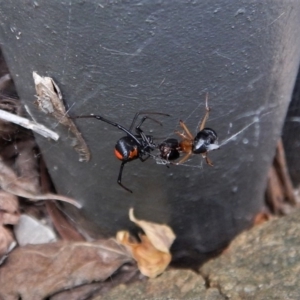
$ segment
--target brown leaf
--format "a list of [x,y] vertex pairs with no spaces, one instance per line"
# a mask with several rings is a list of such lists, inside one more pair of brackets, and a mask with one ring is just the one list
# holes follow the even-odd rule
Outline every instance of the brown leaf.
[[0,90],[2,91],[11,83],[12,79],[9,73],[6,74],[0,77]]
[[282,185],[279,179],[278,174],[274,166],[272,165],[269,171],[268,178],[268,180],[266,192],[266,202],[273,214],[278,215],[282,214],[283,213],[284,193]]
[[138,267],[141,273],[147,277],[154,278],[163,273],[171,261],[171,254],[169,253],[163,252],[155,248],[148,238],[148,237],[144,235],[140,235],[141,242],[131,242],[130,239],[129,233],[125,231],[121,231],[117,233],[117,240],[128,248],[129,251],[131,251],[133,258],[137,261]]
[[271,216],[271,214],[266,211],[262,211],[258,213],[254,216],[253,224],[254,226],[263,224],[264,223],[270,220]]
[[278,142],[276,151],[276,155],[274,159],[274,163],[273,163],[275,167],[279,177],[282,184],[284,194],[286,199],[285,200],[292,205],[296,205],[296,201],[294,193],[293,185],[290,177],[289,172],[287,165],[286,159],[285,152],[282,139],[280,138]]
[[[47,212],[51,219],[54,227],[59,234],[62,239],[70,241],[85,241],[85,239],[75,227],[75,222],[72,223],[70,219],[57,207],[56,203],[50,201],[46,201],[45,205],[47,210]],[[43,159],[40,159],[40,178],[41,190],[43,193],[47,193],[51,192],[53,187],[52,184],[51,179],[44,161]]]
[[11,246],[14,242],[14,240],[12,232],[8,229],[2,226],[0,226],[0,265],[1,263],[1,258],[9,251]]
[[168,253],[170,248],[176,237],[174,233],[170,227],[166,225],[160,224],[158,224],[151,222],[136,219],[133,213],[133,209],[132,207],[129,211],[129,216],[130,220],[136,224],[138,226],[142,228],[148,238],[151,242],[155,248],[163,252],[167,252]]
[[273,163],[269,171],[265,198],[267,206],[274,215],[285,215],[291,212],[292,208],[297,204],[291,179],[289,173],[285,156],[284,148],[283,144],[282,139],[279,139],[276,150],[276,154],[274,158]]
[[3,190],[9,193],[26,198],[30,200],[58,200],[66,202],[71,204],[77,207],[77,208],[81,208],[81,204],[77,202],[71,198],[59,195],[47,193],[48,194],[39,194],[36,190],[36,186],[32,184],[30,178],[26,178],[18,177],[15,173],[12,168],[11,168],[3,162],[2,158],[0,156],[0,185]]
[[[11,137],[17,135],[19,130],[19,126],[11,122],[8,122],[4,120],[0,119],[0,138],[4,140],[0,140],[1,145],[2,144],[7,144],[7,141],[11,139]],[[1,93],[0,96],[0,109],[20,116],[22,114],[22,110],[20,101],[17,99],[15,99],[5,96]],[[2,91],[1,86],[0,89]]]
[[50,115],[54,117],[57,121],[68,128],[71,133],[75,136],[75,144],[74,148],[79,155],[79,161],[89,161],[91,156],[90,151],[86,143],[81,134],[74,123],[69,117],[64,104],[63,100],[62,95],[58,86],[51,77],[42,77],[35,72],[33,72],[33,77],[35,85],[37,95],[37,99],[36,103],[39,109],[45,113]]
[[63,214],[53,202],[47,200],[46,205],[47,211],[53,223],[53,225],[59,234],[62,239],[70,241],[85,241],[85,238],[74,228],[66,215]]
[[61,291],[97,281],[104,281],[113,274],[124,264],[132,261],[132,259],[124,247],[112,239],[108,240],[103,240],[91,243],[81,242],[61,242],[39,245],[30,245],[15,249],[9,256],[5,264],[0,269],[0,299],[7,299],[16,300],[22,298],[22,300],[38,300],[43,299]]
[[9,225],[17,224],[19,219],[18,206],[18,201],[17,197],[4,191],[0,191],[0,226],[4,224],[11,224]]
[[[40,178],[38,162],[39,162],[39,152],[36,147],[37,147],[36,143],[34,139],[28,139],[26,140],[21,140],[15,145],[14,145],[17,149],[17,154],[14,160],[14,169],[18,175],[18,177],[25,178],[30,182],[31,190],[35,192],[40,192]],[[2,160],[6,162],[5,159]]]
[[80,286],[76,288],[58,293],[48,299],[51,300],[61,300],[70,299],[75,300],[92,299],[96,296],[104,295],[110,290],[115,287],[121,284],[123,285],[134,280],[138,280],[138,276],[141,276],[137,269],[136,264],[127,264],[119,268],[117,272],[112,276],[108,278],[105,282],[100,282],[92,283]]
[[117,233],[117,240],[128,248],[131,252],[133,257],[138,263],[138,267],[142,274],[151,278],[154,278],[161,274],[167,267],[171,261],[171,255],[169,250],[173,242],[176,237],[172,230],[169,226],[136,219],[133,213],[132,207],[129,211],[130,220],[143,229],[146,235],[139,235],[141,242],[132,241],[132,239],[127,231],[121,231]]

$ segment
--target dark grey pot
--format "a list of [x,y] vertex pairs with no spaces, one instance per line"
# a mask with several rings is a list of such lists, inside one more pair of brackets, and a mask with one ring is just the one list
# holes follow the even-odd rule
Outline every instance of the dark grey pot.
[[[137,218],[169,224],[178,236],[173,250],[180,256],[214,251],[225,245],[236,234],[250,225],[254,216],[262,207],[266,180],[291,95],[299,63],[300,51],[300,1],[264,1],[219,0],[191,1],[57,1],[2,1],[0,8],[0,38],[3,51],[21,98],[29,107],[35,118],[61,135],[59,142],[48,141],[41,137],[37,138],[58,192],[78,199],[84,205],[80,213],[68,205],[64,208],[77,224],[93,236],[112,235],[118,230],[132,227],[128,218],[128,209],[134,207]],[[207,166],[200,156],[193,156],[186,166],[173,166],[167,168],[150,159],[143,163],[135,161],[124,166],[123,183],[133,190],[133,195],[125,191],[116,183],[120,163],[114,156],[113,151],[116,141],[125,134],[106,123],[91,119],[75,120],[91,150],[92,158],[89,163],[79,163],[77,154],[72,147],[69,133],[50,117],[46,117],[34,107],[34,90],[32,71],[37,71],[41,76],[52,76],[62,90],[70,115],[100,114],[127,127],[138,110],[158,111],[171,114],[170,118],[159,117],[164,127],[149,122],[142,128],[157,137],[173,136],[180,119],[184,120],[194,133],[204,111],[205,92],[209,92],[212,111],[207,125],[217,132],[221,142],[238,132],[243,131],[219,150],[209,154],[216,167]]]

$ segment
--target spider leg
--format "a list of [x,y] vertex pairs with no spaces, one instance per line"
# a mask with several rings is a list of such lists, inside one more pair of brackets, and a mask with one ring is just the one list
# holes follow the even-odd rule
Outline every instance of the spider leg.
[[179,123],[181,127],[182,127],[184,131],[187,135],[189,139],[193,140],[194,138],[193,136],[185,124],[181,119]]
[[174,164],[178,165],[182,164],[186,161],[187,161],[190,156],[191,156],[192,152],[192,151],[189,152],[178,162]]
[[127,161],[123,161],[121,164],[119,172],[118,179],[117,181],[120,186],[129,192],[132,193],[132,190],[129,189],[123,185],[121,181],[122,181],[122,175],[124,166],[126,162]]
[[206,112],[204,117],[202,121],[201,122],[199,129],[201,132],[205,127],[205,125],[209,117],[210,107],[208,105],[208,93],[206,93]]
[[[145,111],[141,111],[137,113],[136,113],[134,117],[130,126],[129,131],[131,131],[132,130],[137,119],[139,115],[144,114],[154,114],[166,116],[171,116],[168,114],[157,112]],[[155,122],[156,122],[162,126],[162,123],[155,119],[148,116],[148,118],[154,121]],[[145,120],[141,122],[139,126],[136,127],[140,127]]]
[[[138,124],[140,125],[137,125],[135,129],[137,130],[141,130],[140,128],[142,124],[143,124],[146,119],[150,119],[155,122],[159,124],[161,127],[163,124],[161,122],[153,118],[148,116],[144,116],[141,120],[142,121]],[[130,130],[131,132],[131,127]]]
[[151,155],[148,154],[145,158],[143,158],[140,156],[139,158],[141,161],[142,162],[146,161]]
[[149,140],[149,135],[147,138],[147,136],[140,127],[144,122],[146,119],[150,119],[158,123],[162,126],[162,123],[148,116],[144,116],[139,124],[140,125],[137,125],[135,129],[137,134],[141,136],[142,140],[148,145],[150,149],[154,150],[155,146],[152,141],[152,140],[153,139]]
[[211,166],[212,168],[213,166],[213,164],[212,161],[209,159],[207,151],[206,153],[202,154],[202,157],[205,158],[207,164]]
[[137,138],[137,137],[124,127],[123,126],[119,124],[109,120],[99,115],[95,115],[91,114],[92,115],[87,115],[71,117],[69,117],[73,119],[78,118],[96,118],[96,119],[107,123],[111,125],[116,127],[124,132],[129,136],[135,140],[138,145],[141,145],[141,143]]

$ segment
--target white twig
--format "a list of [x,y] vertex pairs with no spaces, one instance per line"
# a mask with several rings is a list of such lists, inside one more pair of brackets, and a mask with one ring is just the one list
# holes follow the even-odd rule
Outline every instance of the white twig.
[[300,122],[300,117],[292,117],[288,118],[288,121],[296,122]]
[[3,110],[0,110],[0,119],[19,125],[25,128],[30,129],[35,132],[45,137],[46,138],[50,138],[56,141],[59,139],[59,135],[55,132],[47,128],[43,125],[33,122],[27,119],[8,112]]

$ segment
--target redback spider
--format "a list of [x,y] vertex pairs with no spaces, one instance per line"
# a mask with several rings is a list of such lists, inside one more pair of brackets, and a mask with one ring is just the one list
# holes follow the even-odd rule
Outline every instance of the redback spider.
[[200,125],[199,131],[195,137],[191,134],[184,122],[180,119],[180,125],[184,131],[182,132],[176,132],[182,139],[180,142],[174,138],[166,139],[165,141],[158,145],[160,152],[160,158],[169,161],[175,160],[180,157],[180,152],[184,152],[187,154],[178,162],[174,164],[178,165],[183,163],[193,154],[201,154],[206,159],[207,165],[214,166],[206,154],[210,151],[219,148],[217,141],[217,134],[212,128],[204,128],[209,116],[210,109],[208,105],[208,94],[206,94],[206,112],[204,117]]
[[115,155],[118,159],[122,161],[120,168],[118,177],[117,181],[119,185],[129,192],[133,192],[122,184],[122,176],[124,165],[128,162],[139,159],[143,162],[151,156],[155,158],[150,152],[157,148],[157,146],[153,141],[153,137],[150,135],[146,135],[140,127],[147,118],[161,125],[163,124],[152,117],[146,116],[143,117],[140,122],[135,128],[135,134],[131,132],[139,115],[144,114],[154,114],[158,115],[171,116],[168,114],[156,112],[150,112],[142,111],[135,114],[129,130],[119,124],[109,120],[99,115],[88,115],[72,117],[73,118],[95,118],[116,127],[127,134],[127,136],[120,138],[117,142],[115,146]]

